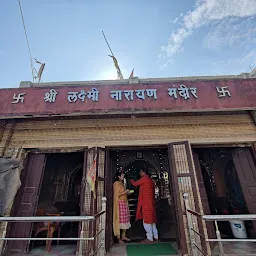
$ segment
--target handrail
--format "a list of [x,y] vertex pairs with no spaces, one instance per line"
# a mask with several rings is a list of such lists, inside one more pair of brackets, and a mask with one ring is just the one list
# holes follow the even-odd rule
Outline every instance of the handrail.
[[[190,240],[192,252],[192,256],[198,256],[198,252],[199,252],[203,255],[211,255],[211,251],[209,249],[207,252],[202,250],[198,244],[195,240],[195,233],[198,237],[202,238],[205,243],[206,248],[210,248],[209,243],[210,242],[218,242],[219,250],[219,256],[224,256],[224,251],[223,247],[222,242],[256,242],[256,239],[222,239],[221,236],[218,226],[218,221],[239,221],[237,220],[255,221],[256,219],[256,214],[250,214],[228,215],[203,215],[189,208],[189,197],[188,193],[184,193],[183,196],[186,212],[189,230]],[[208,236],[206,237],[196,230],[193,226],[192,220],[191,217],[192,215],[198,218],[202,221],[208,222],[210,221],[214,221],[215,223],[216,231],[216,235],[217,239],[209,239]]]
[[93,220],[97,217],[93,216],[31,216],[29,217],[0,217],[0,222],[51,222],[49,221],[56,222],[73,222],[88,221]]
[[[80,241],[79,250],[78,256],[84,255],[82,251],[84,247],[82,243],[85,241],[95,241],[98,236],[100,236],[100,241],[99,245],[92,254],[92,256],[100,252],[100,256],[104,256],[106,253],[105,249],[105,245],[106,215],[106,197],[102,197],[102,210],[96,214],[92,216],[41,216],[19,217],[9,217],[5,216],[0,218],[0,223],[3,222],[42,222],[82,222],[82,229],[79,237],[61,238],[32,238],[30,237],[26,238],[22,237],[22,238],[5,237],[6,233],[5,231],[0,239],[0,255],[2,246],[1,241],[11,241],[16,240],[27,241],[32,240],[30,241],[44,240],[46,241],[51,240],[68,241],[66,240],[73,241]],[[95,220],[100,217],[100,230],[92,237],[84,237],[83,223],[89,221]]]
[[218,241],[227,242],[256,242],[256,239],[224,239],[220,238],[222,239],[207,239],[207,241],[212,242],[220,242]]
[[21,238],[17,237],[13,238],[9,237],[4,237],[0,238],[0,240],[7,241],[14,241],[18,240],[29,241],[27,240],[36,241],[47,241],[51,240],[56,241],[94,241],[95,239],[95,237],[83,238],[79,237],[63,238],[23,238],[25,237]]
[[203,215],[202,219],[203,218],[206,221],[222,221],[239,220],[245,220],[249,221],[256,220],[256,214],[240,214],[238,215]]

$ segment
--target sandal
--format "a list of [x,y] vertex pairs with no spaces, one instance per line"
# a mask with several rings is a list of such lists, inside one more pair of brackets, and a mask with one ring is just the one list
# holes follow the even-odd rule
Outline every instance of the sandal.
[[125,241],[130,242],[132,240],[126,237],[124,237],[123,236],[122,241]]

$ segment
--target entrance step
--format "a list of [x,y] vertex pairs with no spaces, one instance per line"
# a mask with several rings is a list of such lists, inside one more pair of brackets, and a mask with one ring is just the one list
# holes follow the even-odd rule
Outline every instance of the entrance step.
[[[107,256],[128,256],[127,253],[127,249],[126,246],[127,244],[115,244],[111,249],[109,253],[108,252]],[[174,242],[172,242],[168,244],[171,244],[174,249],[178,252],[179,251],[177,247],[177,244]],[[178,254],[165,255],[167,254],[163,255],[159,254],[160,255],[153,255],[156,256],[181,256],[181,254],[177,253]],[[128,244],[138,245],[140,244],[138,243],[130,243]],[[129,255],[129,256],[133,256],[134,255]],[[137,254],[135,255],[137,256]]]

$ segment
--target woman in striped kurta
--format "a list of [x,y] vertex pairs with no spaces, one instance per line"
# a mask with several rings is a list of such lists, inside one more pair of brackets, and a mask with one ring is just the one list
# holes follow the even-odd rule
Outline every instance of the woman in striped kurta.
[[[130,228],[131,227],[130,220],[130,216],[128,204],[127,195],[129,192],[129,190],[125,188],[124,184],[123,183],[124,178],[124,174],[120,172],[116,174],[116,178],[113,187],[113,227],[114,235],[117,236],[119,243],[121,243],[124,241],[129,241],[131,240],[126,237],[126,230]],[[120,228],[122,230],[121,239],[120,236]]]

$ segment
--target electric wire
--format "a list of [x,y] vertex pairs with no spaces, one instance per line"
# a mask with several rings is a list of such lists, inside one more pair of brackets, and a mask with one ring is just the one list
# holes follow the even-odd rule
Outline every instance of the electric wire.
[[21,5],[20,0],[18,0],[20,11],[23,24],[24,31],[25,33],[26,40],[28,49],[30,58],[31,69],[33,81],[34,83],[34,70],[32,58],[31,51],[28,39],[26,28],[23,15],[22,9]]

